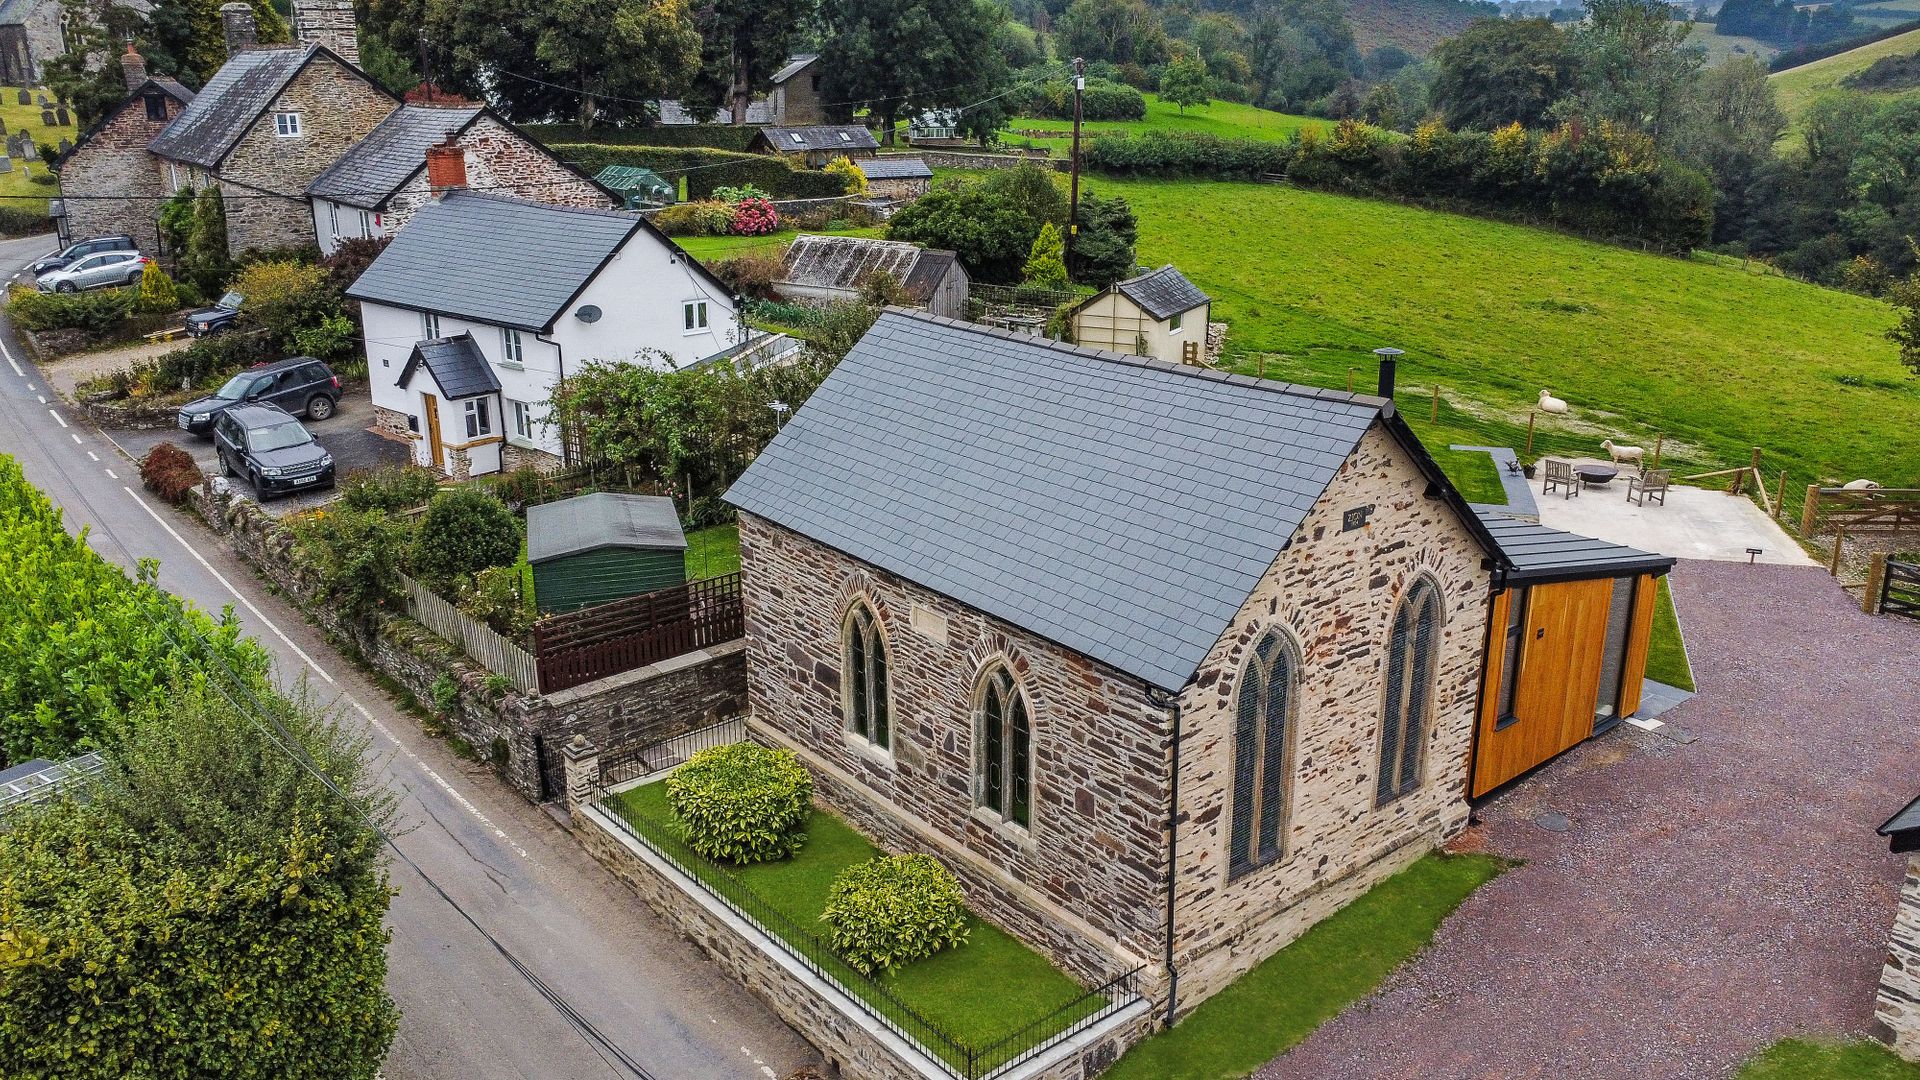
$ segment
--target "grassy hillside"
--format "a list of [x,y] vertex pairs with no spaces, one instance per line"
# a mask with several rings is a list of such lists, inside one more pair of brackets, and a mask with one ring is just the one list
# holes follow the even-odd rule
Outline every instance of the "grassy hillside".
[[1781,50],[1777,47],[1752,37],[1719,34],[1712,23],[1696,22],[1688,39],[1689,44],[1698,45],[1706,49],[1708,65],[1717,65],[1732,59],[1743,57],[1754,57],[1764,62],[1769,60]]
[[[1916,30],[1769,76],[1776,89],[1780,105],[1792,121],[1786,138],[1797,138],[1801,119],[1814,100],[1823,93],[1840,88],[1841,80],[1865,69],[1883,57],[1920,52],[1920,30]],[[1906,90],[1878,96],[1890,98],[1920,95],[1920,90]]]
[[1416,55],[1424,55],[1441,40],[1459,33],[1472,20],[1487,14],[1457,0],[1346,0],[1347,17],[1354,30],[1356,41],[1363,52],[1388,44],[1396,45]]
[[[57,190],[52,186],[33,183],[27,174],[44,175],[48,172],[38,157],[24,164],[17,160],[12,171],[0,177],[0,206],[42,214],[46,212],[48,198]],[[36,143],[57,143],[63,136],[71,140],[78,139],[78,130],[72,123],[65,127],[41,125],[42,111],[38,105],[17,105],[17,87],[0,88],[0,120],[4,120],[6,132],[13,135],[25,129],[31,133]]]
[[[1255,371],[1264,355],[1268,376],[1344,389],[1351,366],[1361,388],[1373,383],[1374,347],[1403,347],[1402,409],[1430,441],[1522,446],[1530,407],[1543,387],[1574,404],[1571,417],[1541,421],[1534,450],[1598,454],[1603,436],[1647,446],[1664,435],[1667,458],[1702,470],[1744,464],[1753,445],[1764,448],[1769,470],[1789,469],[1789,486],[1866,476],[1891,486],[1920,486],[1920,379],[1909,377],[1883,333],[1893,320],[1886,304],[1778,277],[1751,274],[1722,261],[1661,258],[1522,227],[1273,185],[1096,180],[1092,189],[1129,197],[1141,218],[1140,263],[1174,262],[1215,299],[1214,316],[1231,322],[1228,350],[1242,370]],[[1431,422],[1428,389],[1436,380],[1444,391],[1439,423]]]
[[[1244,104],[1218,101],[1203,107],[1189,107],[1185,112],[1150,93],[1146,95],[1148,113],[1143,121],[1100,121],[1083,123],[1083,137],[1088,133],[1133,133],[1151,128],[1209,133],[1223,137],[1276,141],[1285,140],[1302,127],[1332,128],[1332,121],[1271,111]],[[1070,149],[1071,122],[1038,117],[1017,117],[1010,122],[1015,134],[1006,135],[1012,142],[1051,147],[1060,156]],[[1034,137],[1016,134],[1025,130],[1058,133],[1049,137]]]

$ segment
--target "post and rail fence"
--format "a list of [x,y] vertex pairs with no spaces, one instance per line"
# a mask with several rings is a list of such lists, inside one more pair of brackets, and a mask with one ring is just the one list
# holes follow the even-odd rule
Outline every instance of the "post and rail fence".
[[1800,522],[1802,537],[1811,537],[1829,529],[1842,529],[1853,534],[1872,533],[1894,535],[1909,533],[1920,534],[1920,488],[1892,488],[1854,489],[1808,485]]

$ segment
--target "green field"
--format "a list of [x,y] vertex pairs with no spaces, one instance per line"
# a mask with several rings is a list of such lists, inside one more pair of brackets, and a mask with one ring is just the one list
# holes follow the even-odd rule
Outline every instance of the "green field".
[[1717,65],[1732,59],[1743,57],[1754,57],[1764,62],[1770,59],[1780,51],[1779,47],[1751,37],[1719,34],[1712,23],[1696,22],[1688,39],[1688,44],[1702,46],[1706,51],[1708,65]]
[[[1524,227],[1275,185],[1198,182],[1126,182],[1095,178],[1091,189],[1128,197],[1140,218],[1139,263],[1173,262],[1214,298],[1213,317],[1229,322],[1228,362],[1239,369],[1321,386],[1372,385],[1377,346],[1402,347],[1398,402],[1427,443],[1525,446],[1528,412],[1543,387],[1572,403],[1570,416],[1540,419],[1533,452],[1597,454],[1602,437],[1649,447],[1664,438],[1663,458],[1682,473],[1742,465],[1758,445],[1770,477],[1787,468],[1790,486],[1867,476],[1890,486],[1920,486],[1920,380],[1909,375],[1885,335],[1892,309],[1878,301],[1744,270],[1726,260],[1664,258]],[[1437,423],[1431,417],[1430,387],[1437,382],[1443,396]]]
[[1920,1080],[1920,1066],[1902,1060],[1885,1047],[1869,1041],[1833,1043],[1793,1039],[1774,1044],[1748,1062],[1734,1080]]
[[[56,192],[55,186],[33,183],[27,174],[44,175],[47,171],[43,162],[37,157],[26,163],[16,160],[12,171],[0,176],[0,206],[45,214],[47,199]],[[42,112],[38,105],[17,105],[18,87],[0,87],[0,121],[4,121],[6,134],[12,135],[22,130],[31,132],[37,145],[44,142],[56,145],[61,137],[76,141],[79,133],[76,126],[46,127],[41,124]]]
[[[1916,30],[1769,76],[1776,90],[1780,106],[1792,121],[1783,140],[1797,138],[1800,124],[1807,110],[1821,94],[1840,88],[1840,80],[1866,69],[1883,57],[1920,52],[1920,30]],[[1905,90],[1870,96],[1891,100],[1896,98],[1920,95],[1920,90]]]
[[[1332,128],[1332,121],[1280,113],[1243,104],[1216,101],[1207,106],[1190,107],[1183,114],[1177,106],[1163,102],[1155,95],[1148,93],[1146,118],[1141,121],[1091,121],[1083,124],[1083,134],[1134,133],[1149,129],[1201,132],[1227,138],[1244,138],[1269,141],[1285,141],[1302,127]],[[1012,130],[1001,137],[1017,146],[1022,143],[1048,147],[1058,156],[1066,154],[1070,148],[1071,121],[1018,116],[1009,122]],[[1023,131],[1060,132],[1056,137],[1036,137],[1019,134]]]

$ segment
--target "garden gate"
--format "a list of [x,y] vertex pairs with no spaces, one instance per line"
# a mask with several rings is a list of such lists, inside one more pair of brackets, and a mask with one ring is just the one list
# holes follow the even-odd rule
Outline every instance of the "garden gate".
[[1887,614],[1896,614],[1920,620],[1920,564],[1900,562],[1888,560],[1885,565],[1885,571],[1881,582],[1880,611]]

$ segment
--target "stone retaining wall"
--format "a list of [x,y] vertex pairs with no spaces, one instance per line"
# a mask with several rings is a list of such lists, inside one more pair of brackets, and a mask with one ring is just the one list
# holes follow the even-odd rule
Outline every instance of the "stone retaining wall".
[[917,151],[914,156],[921,157],[929,167],[946,167],[966,169],[998,169],[1015,168],[1029,164],[1044,167],[1050,167],[1057,171],[1066,171],[1070,164],[1067,160],[1034,155],[965,152],[928,149]]
[[1875,1005],[1874,1035],[1909,1061],[1920,1061],[1920,857],[1910,857],[1900,895]]

